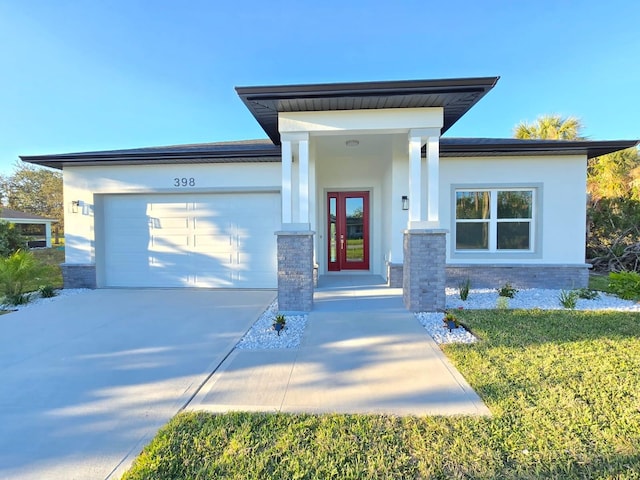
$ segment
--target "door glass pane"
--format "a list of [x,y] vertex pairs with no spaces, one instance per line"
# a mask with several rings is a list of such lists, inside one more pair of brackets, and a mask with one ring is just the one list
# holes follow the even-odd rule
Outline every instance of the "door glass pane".
[[330,256],[330,262],[335,263],[337,260],[337,239],[336,216],[336,206],[337,198],[329,198],[329,236],[330,246],[329,250]]
[[363,246],[364,238],[364,198],[345,198],[346,212],[346,234],[345,238],[346,258],[347,262],[360,262],[364,261],[364,250]]

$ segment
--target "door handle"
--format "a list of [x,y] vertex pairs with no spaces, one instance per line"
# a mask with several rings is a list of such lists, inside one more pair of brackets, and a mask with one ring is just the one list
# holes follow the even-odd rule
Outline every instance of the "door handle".
[[341,249],[344,249],[344,235],[340,235]]

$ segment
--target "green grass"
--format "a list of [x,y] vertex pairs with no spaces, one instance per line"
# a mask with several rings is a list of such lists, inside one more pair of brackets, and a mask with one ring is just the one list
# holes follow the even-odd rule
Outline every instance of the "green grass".
[[65,252],[54,247],[55,248],[37,249],[31,250],[35,257],[37,259],[46,265],[50,265],[52,267],[50,273],[44,278],[32,284],[30,284],[28,289],[31,291],[37,290],[42,285],[50,285],[55,288],[63,288],[63,281],[60,266],[65,260]]
[[460,311],[458,317],[483,340],[473,345],[447,345],[443,350],[490,407],[493,418],[457,417],[406,417],[351,415],[303,415],[248,413],[215,414],[189,413],[177,415],[141,454],[125,479],[306,479],[400,478],[405,479],[492,478],[625,479],[640,478],[640,314],[628,313],[545,312],[547,311]]
[[607,274],[591,273],[589,276],[589,289],[596,290],[606,292],[610,292],[609,285],[609,279]]

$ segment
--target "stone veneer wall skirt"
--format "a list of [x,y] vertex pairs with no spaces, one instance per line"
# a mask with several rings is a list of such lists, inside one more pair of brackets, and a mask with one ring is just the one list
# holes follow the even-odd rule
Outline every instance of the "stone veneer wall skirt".
[[83,288],[96,289],[96,268],[95,264],[70,264],[64,263],[60,265],[63,278],[63,287],[68,289],[75,288]]
[[567,289],[587,287],[589,278],[589,264],[575,265],[552,265],[518,264],[505,265],[499,264],[484,265],[467,264],[463,265],[446,265],[447,287],[456,287],[468,277],[471,283],[471,288],[497,288],[508,282],[517,288],[538,288]]
[[310,231],[297,232],[287,231],[276,232],[277,238],[277,256],[278,270],[277,274],[278,284],[278,311],[283,312],[306,312],[311,311],[313,304],[314,282],[313,239],[314,232]]
[[432,230],[407,230],[404,234],[403,249],[404,253],[403,276],[403,298],[406,308],[412,311],[437,311],[444,310],[446,303],[445,283],[446,279],[445,271],[446,251],[446,230],[434,229]]

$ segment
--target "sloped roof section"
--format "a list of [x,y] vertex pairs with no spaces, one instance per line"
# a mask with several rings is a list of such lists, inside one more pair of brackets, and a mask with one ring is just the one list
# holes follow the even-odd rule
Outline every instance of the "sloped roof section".
[[[58,169],[70,166],[121,165],[148,165],[163,164],[277,162],[281,162],[281,148],[267,139],[233,142],[210,143],[89,152],[58,154],[20,157],[23,161]],[[445,137],[440,139],[440,156],[444,158],[449,157],[487,157],[500,156],[553,155],[585,155],[590,158],[637,146],[639,140],[586,141],[535,140],[480,138],[449,138]]]
[[280,137],[278,129],[278,112],[293,112],[368,109],[437,107],[444,107],[444,122],[442,133],[446,131],[495,86],[500,77],[482,77],[476,78],[346,83],[317,84],[277,86],[235,87],[238,95],[265,131],[274,144],[280,145]]
[[0,206],[0,220],[10,221],[13,220],[32,220],[45,223],[48,222],[56,222],[57,220],[25,212],[19,211],[5,207]]

